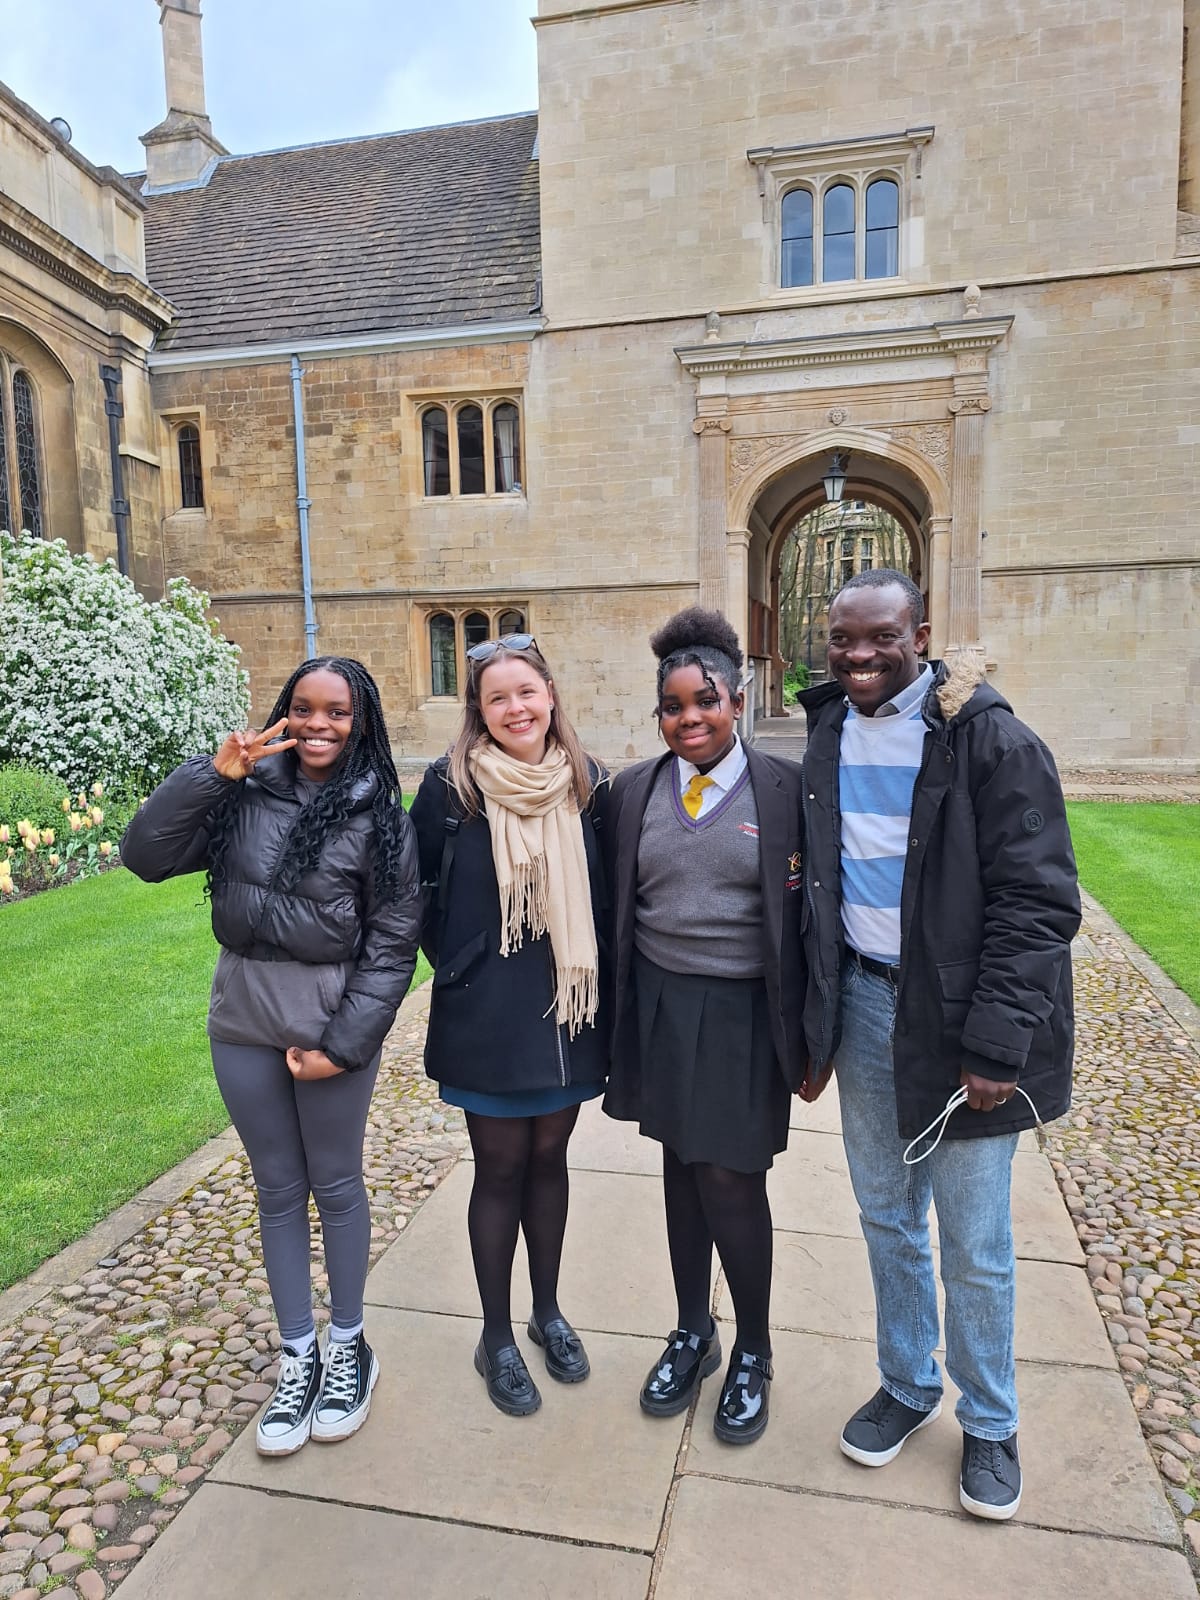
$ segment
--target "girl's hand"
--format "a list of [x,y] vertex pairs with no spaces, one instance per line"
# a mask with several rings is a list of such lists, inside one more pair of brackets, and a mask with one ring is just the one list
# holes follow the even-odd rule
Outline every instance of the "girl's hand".
[[327,1078],[342,1073],[343,1069],[338,1067],[319,1049],[302,1049],[294,1046],[287,1048],[286,1061],[289,1070],[297,1081],[312,1081]]
[[221,777],[238,781],[250,775],[258,761],[267,755],[295,747],[296,739],[278,740],[278,736],[286,731],[288,721],[285,716],[271,728],[258,732],[253,729],[231,733],[213,757],[214,766]]

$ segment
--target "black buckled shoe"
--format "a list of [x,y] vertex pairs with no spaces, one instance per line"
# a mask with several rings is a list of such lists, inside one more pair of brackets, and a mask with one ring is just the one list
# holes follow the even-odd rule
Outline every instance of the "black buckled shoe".
[[520,1416],[532,1414],[540,1408],[541,1396],[516,1345],[505,1346],[493,1357],[489,1357],[482,1338],[474,1352],[474,1366],[485,1381],[489,1398],[495,1406],[507,1415]]
[[714,1432],[719,1439],[731,1444],[746,1444],[758,1439],[766,1429],[769,1418],[769,1399],[773,1368],[770,1357],[734,1350],[714,1418]]
[[539,1327],[532,1315],[528,1324],[529,1336],[533,1343],[544,1350],[547,1371],[552,1378],[564,1383],[578,1383],[587,1378],[590,1372],[590,1362],[580,1339],[571,1325],[561,1317],[547,1321],[544,1328]]
[[670,1417],[686,1409],[704,1379],[719,1369],[722,1357],[715,1322],[711,1334],[705,1338],[681,1328],[672,1331],[663,1355],[648,1375],[640,1395],[641,1410],[652,1416]]

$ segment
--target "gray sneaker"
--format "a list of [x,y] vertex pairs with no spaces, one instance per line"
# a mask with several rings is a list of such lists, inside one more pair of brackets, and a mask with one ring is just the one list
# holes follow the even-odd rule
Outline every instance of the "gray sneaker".
[[960,1503],[972,1515],[991,1520],[1009,1520],[1016,1512],[1021,1501],[1022,1479],[1016,1433],[1001,1441],[984,1440],[964,1433],[960,1486]]
[[885,1465],[897,1456],[910,1436],[936,1420],[941,1410],[940,1400],[931,1411],[921,1411],[907,1406],[881,1387],[872,1398],[845,1425],[840,1440],[840,1447],[843,1453],[860,1464],[873,1467]]

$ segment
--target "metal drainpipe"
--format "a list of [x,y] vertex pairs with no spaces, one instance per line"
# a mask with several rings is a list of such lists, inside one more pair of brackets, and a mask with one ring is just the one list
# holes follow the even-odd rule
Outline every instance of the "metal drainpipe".
[[121,368],[101,363],[100,372],[105,392],[105,410],[108,420],[109,441],[113,491],[110,503],[115,525],[118,569],[121,574],[129,576],[128,524],[130,508],[125,493],[123,461],[120,452],[120,420],[123,415],[123,406],[119,396],[122,378]]
[[291,372],[295,436],[297,483],[297,506],[298,510],[306,641],[306,659],[313,659],[317,656],[316,639],[318,626],[315,615],[313,600],[308,518],[311,502],[307,494],[307,484],[302,387],[303,369],[297,355],[291,357]]

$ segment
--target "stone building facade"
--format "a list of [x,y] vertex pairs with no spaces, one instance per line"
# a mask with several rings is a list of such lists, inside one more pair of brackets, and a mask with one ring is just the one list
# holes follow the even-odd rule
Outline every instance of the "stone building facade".
[[86,548],[101,558],[118,555],[118,530],[124,567],[143,586],[156,593],[163,585],[157,430],[146,361],[154,340],[170,323],[173,310],[147,282],[143,229],[145,203],[135,187],[110,168],[95,168],[70,145],[67,125],[51,123],[0,85],[0,525],[63,538],[76,552]]
[[[886,508],[903,525],[933,624],[933,649],[980,652],[997,686],[1071,765],[1194,765],[1200,760],[1195,409],[1200,343],[1200,0],[1029,0],[1017,35],[1008,8],[962,0],[538,0],[539,113],[240,158],[222,150],[205,115],[198,0],[161,0],[169,115],[146,139],[147,305],[171,315],[135,345],[152,404],[140,436],[126,406],[125,438],[146,466],[164,572],[184,571],[209,590],[224,629],[244,646],[260,709],[306,645],[361,654],[379,677],[400,753],[419,757],[444,747],[458,714],[466,644],[519,618],[546,648],[586,742],[605,758],[654,749],[648,633],[670,610],[697,599],[726,608],[748,643],[757,711],[779,707],[779,553],[794,522],[819,503],[832,452],[847,456],[846,496]],[[81,498],[78,537],[103,550],[103,501]]]

